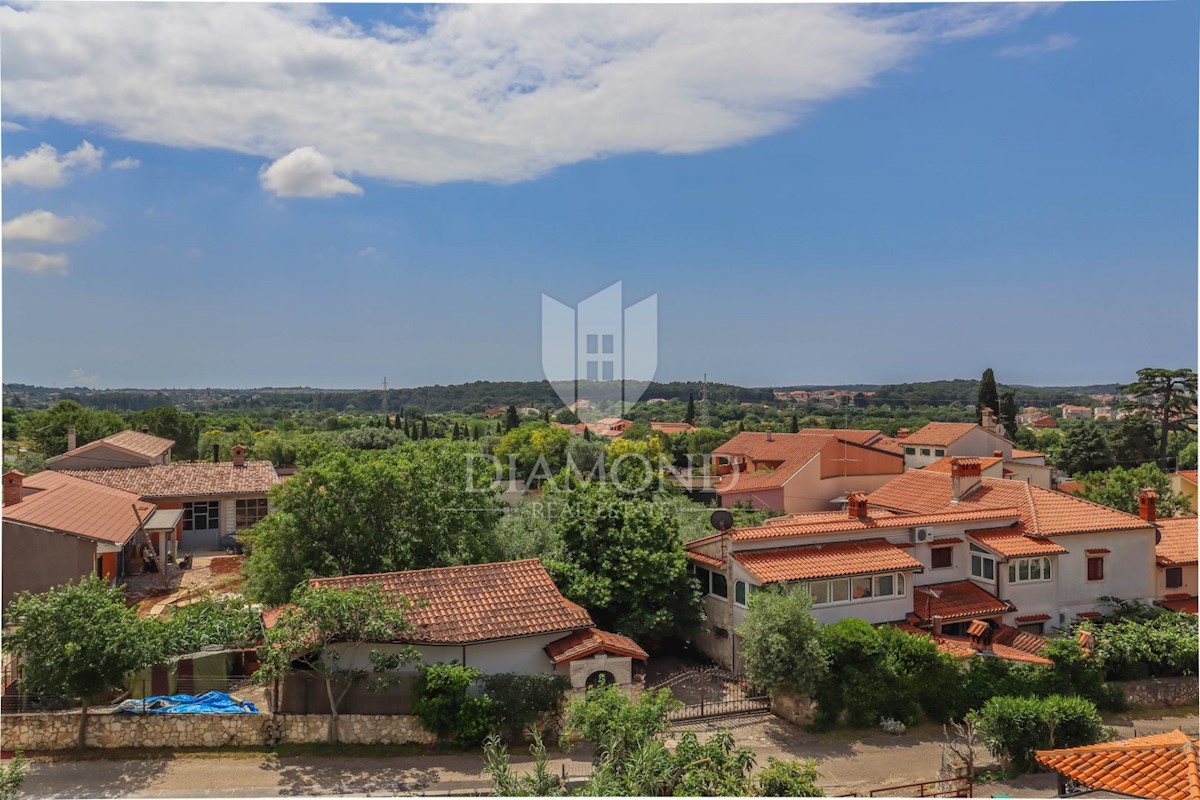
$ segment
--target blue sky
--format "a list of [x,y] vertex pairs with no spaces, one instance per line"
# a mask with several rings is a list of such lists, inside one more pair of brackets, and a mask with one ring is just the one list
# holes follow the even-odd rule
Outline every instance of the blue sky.
[[205,7],[168,5],[147,20],[137,5],[3,7],[3,377],[6,382],[112,387],[304,385],[342,387],[540,378],[541,293],[570,304],[622,279],[627,304],[659,294],[659,380],[713,379],[746,385],[902,381],[974,376],[990,365],[1006,383],[1067,384],[1129,380],[1137,367],[1196,364],[1197,3],[1155,2],[1015,6],[545,9],[347,6],[287,10],[243,6],[195,17]]

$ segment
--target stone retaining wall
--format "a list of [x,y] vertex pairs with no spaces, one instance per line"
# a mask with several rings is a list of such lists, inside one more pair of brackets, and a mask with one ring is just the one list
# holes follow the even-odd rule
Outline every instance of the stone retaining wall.
[[[329,715],[160,715],[88,714],[86,745],[93,748],[168,747],[272,746],[277,743],[294,744],[324,742],[328,739]],[[22,749],[30,752],[69,749],[77,745],[79,713],[7,713],[0,722],[0,750]],[[416,717],[405,715],[342,715],[339,719],[339,741],[350,744],[430,744],[435,737],[423,729]]]
[[1194,676],[1155,678],[1123,682],[1117,685],[1122,686],[1126,703],[1130,706],[1159,707],[1189,707],[1194,710],[1200,703],[1200,681]]

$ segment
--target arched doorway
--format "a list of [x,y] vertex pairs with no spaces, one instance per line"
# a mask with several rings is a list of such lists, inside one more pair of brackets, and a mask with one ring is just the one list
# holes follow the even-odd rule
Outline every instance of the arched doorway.
[[617,681],[614,675],[610,672],[606,670],[599,670],[590,674],[586,681],[586,687],[590,688],[601,685],[615,685]]

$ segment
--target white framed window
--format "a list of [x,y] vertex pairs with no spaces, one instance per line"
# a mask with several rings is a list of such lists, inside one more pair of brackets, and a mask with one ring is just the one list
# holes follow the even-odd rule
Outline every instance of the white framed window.
[[976,545],[970,544],[971,556],[971,576],[986,581],[995,581],[996,577],[996,559],[989,553]]
[[921,455],[924,456],[930,456],[931,452],[929,448],[921,448]]
[[946,454],[944,449],[935,449],[934,454],[935,456],[942,457]]
[[858,576],[851,578],[840,578],[807,582],[801,585],[813,596],[813,606],[819,606],[904,596],[906,592],[906,581],[904,573],[886,573],[873,576]]
[[1046,557],[1019,558],[1010,561],[1008,565],[1008,583],[1044,582],[1052,579],[1050,559]]
[[268,511],[266,498],[252,498],[248,499],[236,499],[235,504],[235,518],[236,528],[240,530],[251,527],[265,517]]
[[762,586],[738,580],[735,581],[734,598],[735,604],[742,607],[748,607],[748,599],[760,590]]
[[183,530],[211,530],[219,528],[219,501],[183,502]]

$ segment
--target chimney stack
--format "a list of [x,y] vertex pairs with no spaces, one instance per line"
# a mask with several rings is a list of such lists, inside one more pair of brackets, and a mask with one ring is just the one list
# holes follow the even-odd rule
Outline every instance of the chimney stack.
[[932,624],[932,635],[939,638],[943,632],[943,617],[940,615],[934,615],[931,620]]
[[67,429],[67,452],[76,449],[76,430],[73,426]]
[[996,415],[993,409],[985,407],[981,413],[981,426],[990,431],[994,430],[996,426]]
[[992,634],[992,627],[985,621],[977,619],[970,623],[967,630],[973,650],[981,651],[990,649]]
[[964,457],[952,457],[951,462],[952,490],[952,502],[958,502],[964,499],[981,484],[981,463],[978,458]]
[[144,434],[150,434],[150,429],[148,425],[144,425],[140,427],[140,432]]
[[220,445],[214,443],[212,447],[212,457],[213,463],[218,463],[220,459],[219,460]]
[[865,492],[858,491],[854,491],[847,494],[848,514],[851,519],[868,519],[868,498]]
[[243,467],[245,460],[245,447],[239,444],[237,444],[231,448],[233,464],[236,467]]
[[896,438],[902,440],[907,438],[910,434],[910,429],[906,427],[898,428]]
[[771,430],[767,430],[769,431],[766,431],[766,441],[769,442],[773,442],[773,433]]
[[20,471],[15,470],[11,470],[3,475],[3,505],[8,506],[21,502],[22,495],[23,475]]
[[1156,506],[1158,495],[1152,488],[1145,488],[1140,491],[1138,496],[1139,506],[1139,516],[1144,520],[1148,522],[1156,522]]

